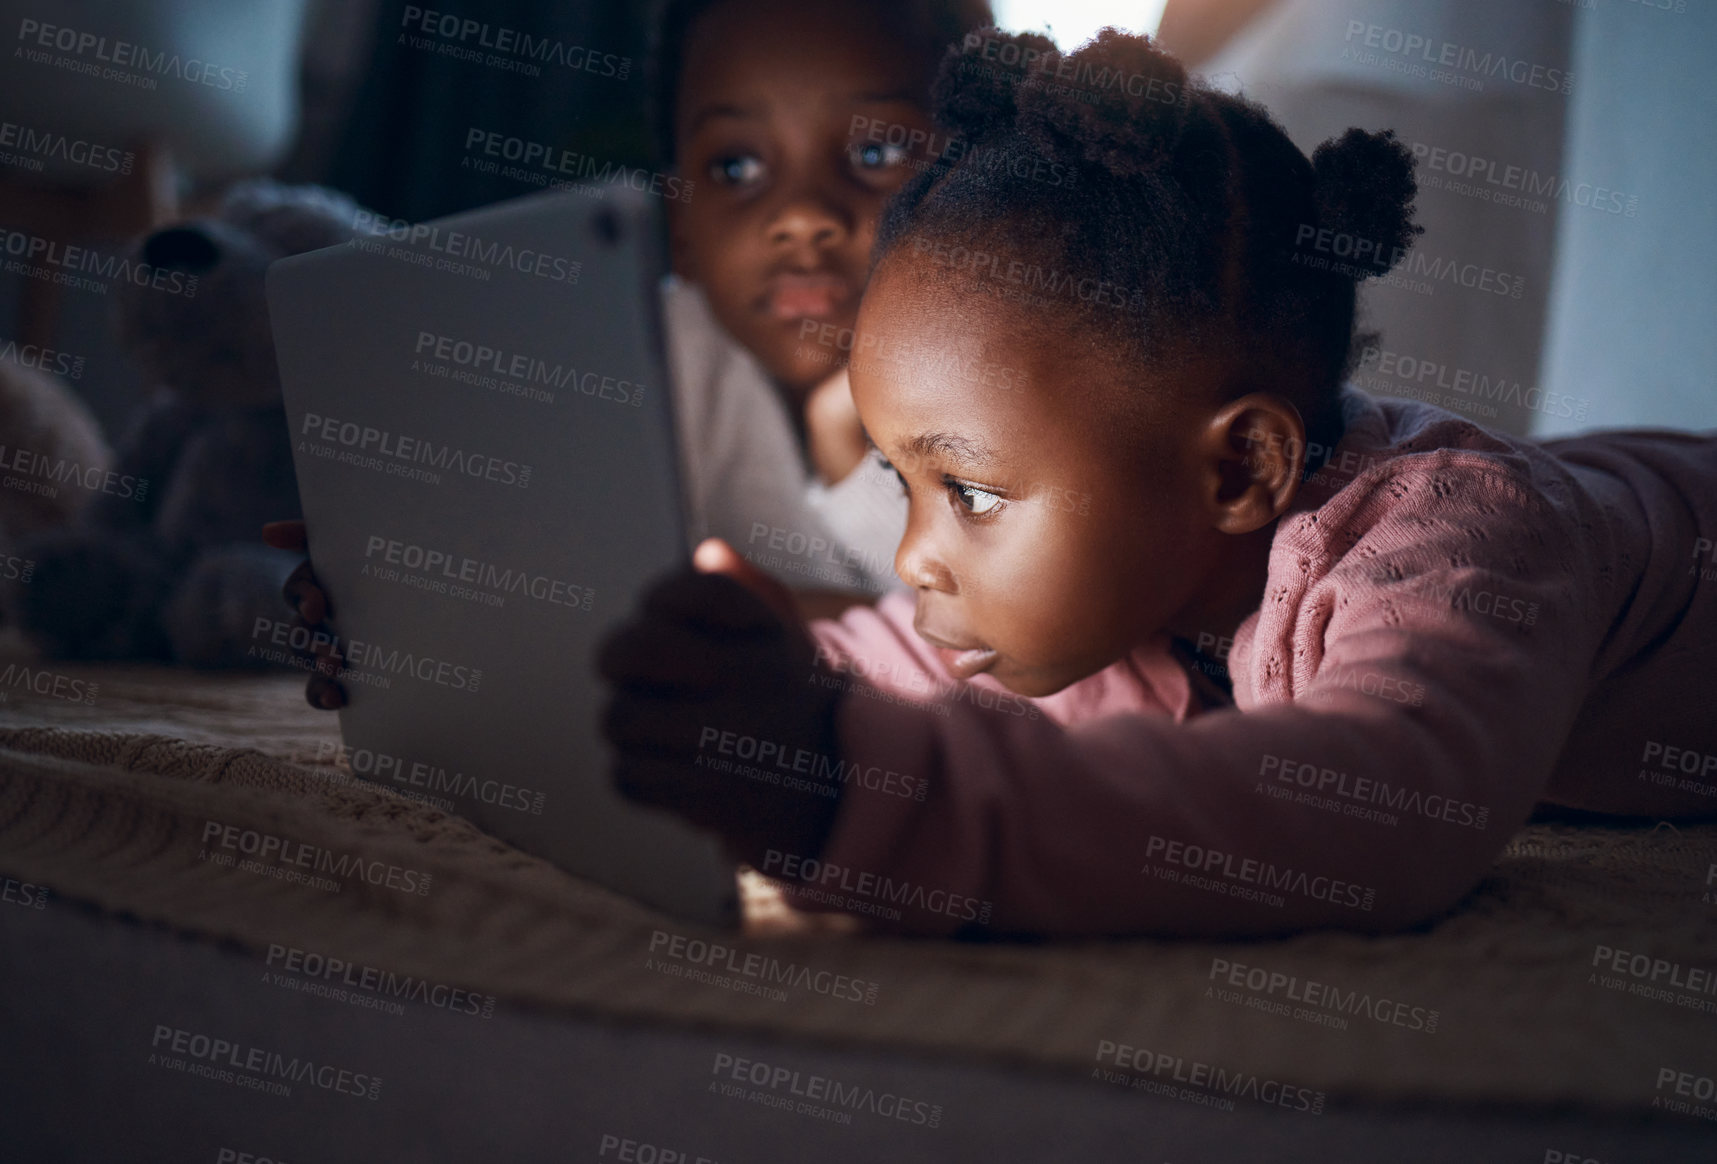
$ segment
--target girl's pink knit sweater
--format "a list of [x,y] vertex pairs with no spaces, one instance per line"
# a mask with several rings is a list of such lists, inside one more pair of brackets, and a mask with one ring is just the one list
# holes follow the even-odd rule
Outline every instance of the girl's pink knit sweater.
[[931,933],[1259,936],[1322,926],[1377,931],[1416,924],[1446,912],[1480,881],[1508,839],[1541,803],[1657,818],[1717,812],[1717,435],[1616,431],[1542,444],[1492,433],[1441,409],[1347,391],[1345,436],[1276,528],[1263,604],[1235,631],[1227,657],[1233,706],[1166,636],[1049,698],[1016,697],[985,676],[957,685],[911,627],[912,599],[902,594],[813,627],[825,664],[852,677],[838,719],[847,779],[833,833],[821,854],[770,853],[764,872],[793,884],[796,905],[858,912],[885,928]]

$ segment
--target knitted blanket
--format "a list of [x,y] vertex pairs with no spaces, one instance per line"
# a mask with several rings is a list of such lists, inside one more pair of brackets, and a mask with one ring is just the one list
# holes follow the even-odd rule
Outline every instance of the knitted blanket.
[[1532,826],[1515,839],[1490,876],[1452,915],[1424,931],[1378,938],[1319,932],[1279,941],[1216,944],[1142,940],[1047,944],[968,944],[875,938],[852,926],[799,919],[752,877],[746,933],[721,933],[670,920],[488,836],[457,815],[352,777],[336,765],[335,717],[305,707],[298,678],[194,675],[154,668],[61,668],[98,688],[93,701],[13,696],[0,706],[0,875],[47,888],[47,905],[72,900],[238,946],[314,988],[338,981],[384,995],[422,982],[465,988],[484,997],[586,1014],[792,1036],[897,1051],[972,1056],[1094,1076],[1094,1085],[1150,1086],[1205,1078],[1269,1080],[1347,1101],[1574,1102],[1624,1112],[1676,1097],[1660,1071],[1717,1072],[1717,827]]

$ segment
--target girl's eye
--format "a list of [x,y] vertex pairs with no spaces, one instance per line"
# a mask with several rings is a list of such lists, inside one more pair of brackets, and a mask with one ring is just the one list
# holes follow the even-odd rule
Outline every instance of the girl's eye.
[[707,168],[711,179],[717,183],[733,186],[747,185],[761,180],[765,169],[762,161],[754,155],[736,155],[714,159]]
[[951,493],[961,505],[974,515],[988,514],[1001,504],[1002,498],[998,495],[959,481],[950,480],[947,484]]
[[903,146],[881,143],[873,143],[865,142],[852,148],[851,153],[855,166],[860,169],[873,171],[889,169],[901,165],[907,159],[907,151]]

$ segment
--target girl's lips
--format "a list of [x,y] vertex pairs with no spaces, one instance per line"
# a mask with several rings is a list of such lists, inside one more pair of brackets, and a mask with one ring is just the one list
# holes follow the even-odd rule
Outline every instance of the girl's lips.
[[769,281],[765,295],[765,306],[768,313],[778,321],[789,322],[807,318],[827,319],[837,314],[851,297],[853,289],[847,280],[836,275],[786,273],[774,277]]
[[997,652],[990,648],[956,649],[938,646],[935,650],[949,672],[954,678],[964,681],[986,670],[998,660]]

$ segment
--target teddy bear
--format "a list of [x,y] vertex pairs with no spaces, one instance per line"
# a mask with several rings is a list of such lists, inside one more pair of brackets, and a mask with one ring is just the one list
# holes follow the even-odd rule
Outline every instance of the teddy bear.
[[29,583],[0,579],[0,605],[24,638],[50,659],[159,660],[207,668],[262,666],[252,636],[256,620],[288,617],[280,589],[301,556],[261,545],[260,526],[269,521],[299,517],[301,511],[265,296],[264,271],[275,259],[352,240],[368,217],[353,200],[325,188],[250,181],[231,188],[213,215],[160,229],[136,241],[128,257],[151,277],[115,281],[118,336],[156,389],[118,446],[115,462],[89,490],[88,502],[70,523],[15,540],[12,553],[34,564]]

